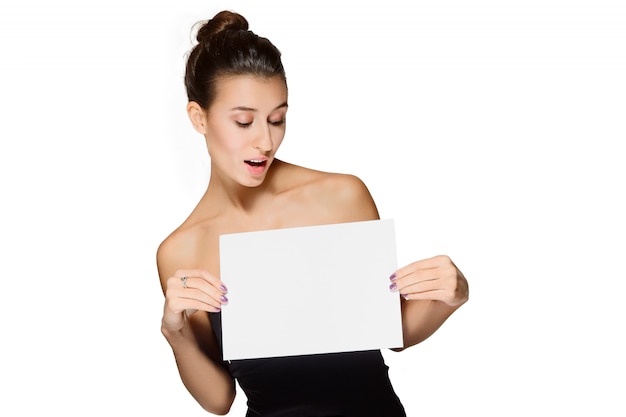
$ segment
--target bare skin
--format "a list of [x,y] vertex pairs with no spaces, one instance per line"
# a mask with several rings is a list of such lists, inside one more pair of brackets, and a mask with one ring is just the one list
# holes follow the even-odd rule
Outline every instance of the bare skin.
[[[228,294],[227,285],[219,279],[219,235],[228,233],[371,220],[379,219],[375,204],[367,188],[357,177],[311,170],[274,159],[274,155],[284,136],[287,95],[285,84],[280,78],[261,79],[250,76],[226,77],[221,83],[215,102],[207,112],[192,101],[187,108],[191,123],[206,139],[211,161],[211,178],[206,192],[188,218],[162,242],[157,253],[157,265],[165,298],[162,332],[172,347],[183,383],[203,408],[214,414],[227,414],[235,398],[235,382],[221,364],[221,355],[206,312],[215,312],[227,307],[227,299],[237,294]],[[393,273],[390,290],[402,294],[402,311],[405,348],[420,342],[430,336],[469,297],[466,279],[447,256],[439,256],[411,264]]]

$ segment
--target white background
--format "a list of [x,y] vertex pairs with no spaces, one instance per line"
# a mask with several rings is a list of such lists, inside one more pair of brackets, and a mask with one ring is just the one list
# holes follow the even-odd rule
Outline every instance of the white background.
[[[382,217],[396,219],[400,264],[442,253],[450,255],[471,282],[471,299],[428,341],[400,354],[385,352],[392,380],[410,416],[499,415],[623,415],[624,341],[624,151],[626,103],[626,7],[622,1],[593,0],[360,2],[355,6],[336,1],[297,2],[249,1],[3,1],[0,7],[0,141],[2,300],[0,304],[2,415],[206,415],[182,386],[169,348],[159,331],[162,299],[153,256],[161,240],[185,219],[205,189],[209,160],[202,140],[186,120],[183,82],[184,53],[191,47],[190,26],[226,7],[243,13],[255,32],[271,39],[283,51],[290,91],[289,131],[278,157],[312,168],[356,174],[370,187]],[[230,415],[244,415],[244,395],[239,396]]]

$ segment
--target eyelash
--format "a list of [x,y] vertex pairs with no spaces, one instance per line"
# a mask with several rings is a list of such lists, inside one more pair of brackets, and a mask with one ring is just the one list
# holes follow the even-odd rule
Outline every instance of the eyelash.
[[[275,127],[281,126],[285,123],[285,119],[280,119],[282,120],[272,122],[268,122],[273,126],[277,126]],[[246,123],[244,123],[236,121],[236,124],[240,127],[246,129],[244,128],[249,128],[252,124],[252,122]]]

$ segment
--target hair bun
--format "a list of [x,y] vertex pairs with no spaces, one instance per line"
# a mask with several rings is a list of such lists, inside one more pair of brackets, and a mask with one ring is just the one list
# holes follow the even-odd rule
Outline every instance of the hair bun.
[[228,11],[221,11],[208,21],[203,24],[198,31],[196,38],[198,42],[204,44],[221,32],[242,30],[247,31],[249,27],[247,20],[240,14]]
[[197,29],[195,36],[198,42],[191,50],[187,58],[184,81],[189,102],[196,102],[204,109],[209,109],[217,96],[218,85],[221,81],[221,77],[227,75],[252,75],[268,79],[277,76],[284,81],[286,87],[286,78],[281,59],[281,52],[266,38],[260,37],[248,29],[248,21],[242,16],[234,12],[222,11],[209,20],[196,23],[192,29],[192,33]]

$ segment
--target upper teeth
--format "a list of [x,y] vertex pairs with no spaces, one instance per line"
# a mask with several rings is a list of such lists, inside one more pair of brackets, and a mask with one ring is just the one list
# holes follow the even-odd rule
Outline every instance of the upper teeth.
[[261,163],[264,161],[262,160],[250,160],[250,162],[257,163]]

